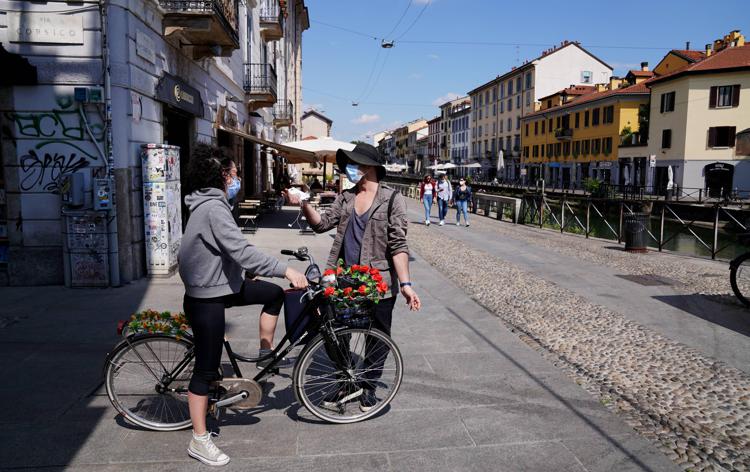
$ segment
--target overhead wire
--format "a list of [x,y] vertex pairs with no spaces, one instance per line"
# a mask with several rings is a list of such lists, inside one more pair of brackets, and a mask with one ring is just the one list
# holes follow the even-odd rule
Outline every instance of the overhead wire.
[[427,8],[431,3],[431,0],[427,0],[423,7],[413,21],[409,26],[400,36],[395,39],[395,41],[397,41],[404,37],[414,26],[419,20]]
[[400,24],[403,20],[406,14],[410,8],[412,4],[413,0],[409,0],[409,1],[406,8],[402,13],[396,24],[392,29],[386,36],[386,37],[390,37],[396,30]]

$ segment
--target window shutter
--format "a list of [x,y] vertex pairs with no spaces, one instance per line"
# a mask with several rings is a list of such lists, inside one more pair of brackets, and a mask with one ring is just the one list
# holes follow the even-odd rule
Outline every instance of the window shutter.
[[713,85],[710,89],[709,108],[716,108],[717,98],[718,87]]
[[[717,131],[715,127],[710,127],[709,130],[708,143],[709,147],[715,147],[716,143],[717,133]],[[712,89],[714,88],[713,86]]]
[[660,99],[660,113],[664,113],[665,109],[665,104],[666,94],[661,94]]
[[732,92],[732,107],[736,107],[739,106],[740,87],[739,83],[738,85],[733,85]]
[[728,146],[730,147],[734,147],[735,145],[736,127],[728,127]]

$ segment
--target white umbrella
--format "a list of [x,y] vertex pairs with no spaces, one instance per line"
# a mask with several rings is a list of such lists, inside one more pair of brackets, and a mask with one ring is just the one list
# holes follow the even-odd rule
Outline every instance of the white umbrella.
[[335,164],[336,158],[336,152],[340,149],[350,151],[356,147],[353,143],[336,140],[326,136],[318,138],[284,143],[285,146],[297,149],[313,152],[319,160],[323,162],[324,175],[326,168],[326,163],[330,162]]
[[441,170],[445,168],[443,164],[434,164],[436,165],[427,166],[427,169],[436,170]]
[[479,163],[475,163],[477,162],[469,164],[462,165],[459,167],[468,168],[480,168],[483,166]]
[[442,164],[442,169],[452,169],[457,167],[459,167],[454,164],[449,162],[448,163]]
[[630,169],[628,165],[626,165],[623,169],[623,175],[624,185],[630,185]]
[[674,186],[674,180],[673,182],[674,175],[673,170],[671,164],[667,169],[668,179],[667,186],[667,190],[672,190]]
[[497,172],[498,175],[501,175],[502,171],[503,170],[505,166],[504,159],[504,153],[502,149],[500,149],[498,153]]

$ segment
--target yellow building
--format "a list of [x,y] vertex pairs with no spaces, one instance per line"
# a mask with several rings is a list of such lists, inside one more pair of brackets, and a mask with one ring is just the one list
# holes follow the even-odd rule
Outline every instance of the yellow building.
[[627,142],[639,129],[639,110],[646,110],[649,102],[649,91],[644,80],[632,85],[622,79],[611,78],[609,84],[598,84],[588,90],[575,90],[581,87],[574,87],[541,99],[541,109],[522,118],[522,161],[527,170],[530,182],[543,177],[549,185],[569,187],[580,185],[584,178],[593,177],[606,182],[617,183],[620,175],[617,163],[618,149],[622,141]]

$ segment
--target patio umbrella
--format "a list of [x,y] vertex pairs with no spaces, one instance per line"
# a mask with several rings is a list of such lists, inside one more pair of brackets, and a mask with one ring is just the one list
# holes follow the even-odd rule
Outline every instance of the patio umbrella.
[[502,149],[499,150],[498,156],[497,169],[496,169],[498,174],[500,174],[502,170],[505,166],[504,159],[504,153]]
[[340,148],[349,151],[355,149],[355,144],[350,143],[333,139],[329,137],[322,137],[318,138],[284,143],[285,146],[297,149],[313,152],[318,160],[323,162],[323,170],[325,176],[326,163],[335,163],[336,159],[336,153]]
[[479,163],[475,163],[477,162],[469,164],[462,165],[459,167],[468,168],[480,168],[483,166]]
[[624,185],[630,185],[630,169],[628,165],[626,165],[623,169],[623,175]]
[[673,180],[674,176],[672,167],[670,164],[667,169],[668,179],[667,186],[667,190],[672,190],[674,186],[674,182]]

